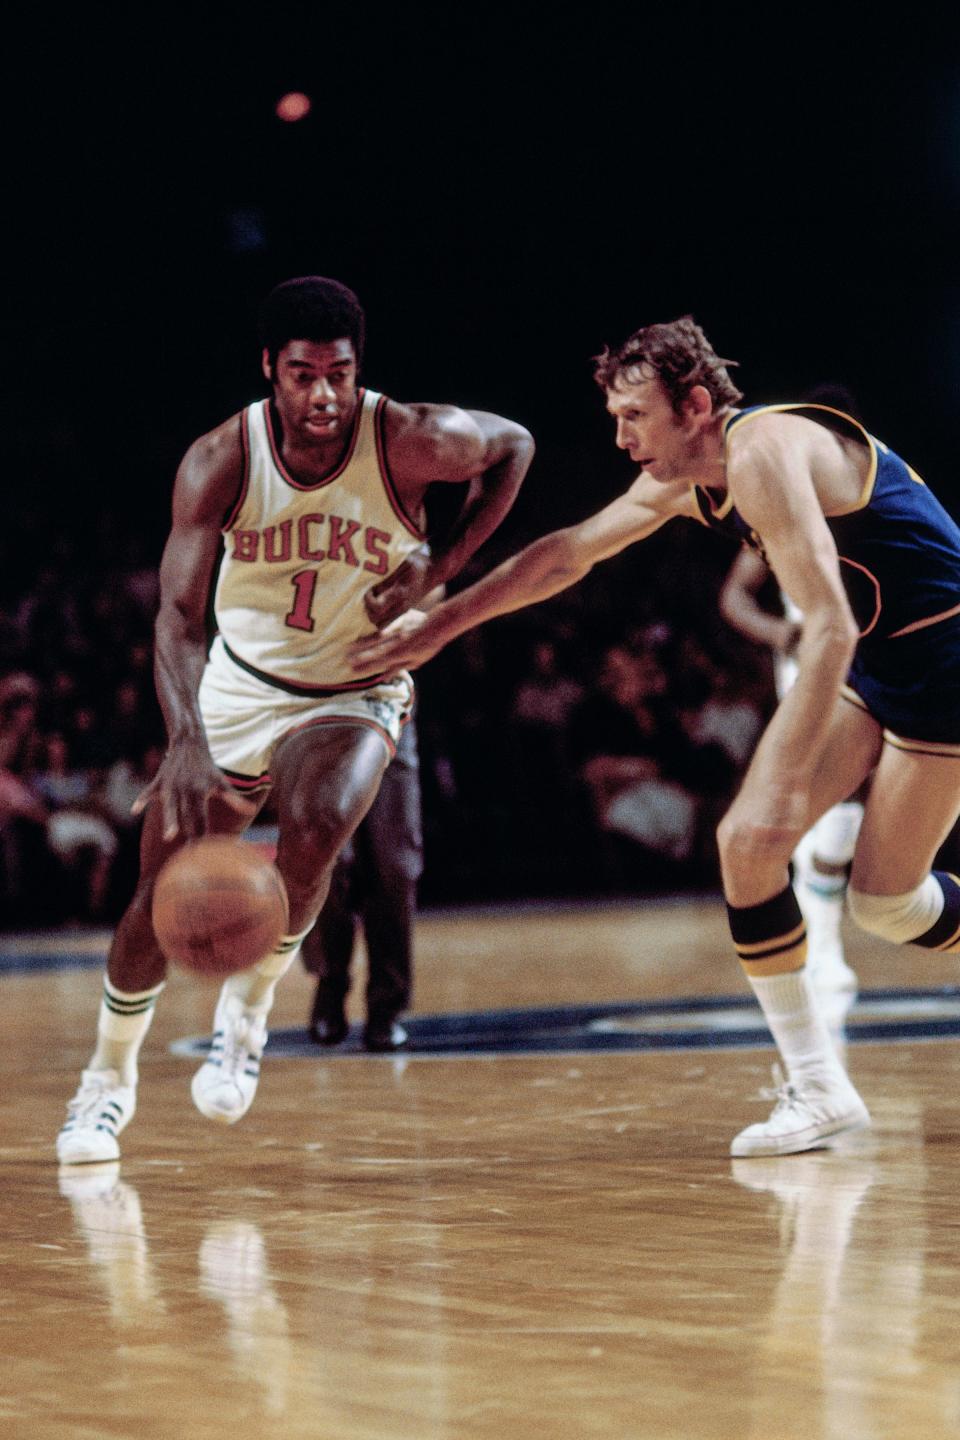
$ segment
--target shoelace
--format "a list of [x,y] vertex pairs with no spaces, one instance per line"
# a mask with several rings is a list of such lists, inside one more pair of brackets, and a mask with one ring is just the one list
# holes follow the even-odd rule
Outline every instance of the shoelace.
[[776,1101],[775,1113],[785,1109],[789,1110],[802,1103],[802,1097],[796,1087],[786,1076],[779,1063],[774,1063],[771,1068],[775,1087],[761,1090],[761,1097],[765,1100]]
[[77,1094],[68,1102],[67,1109],[71,1120],[88,1118],[101,1108],[107,1093],[117,1087],[116,1081],[105,1075],[91,1077],[85,1080]]
[[221,1063],[221,1073],[227,1073],[244,1066],[249,1058],[259,1059],[263,1048],[262,1041],[255,1033],[260,1026],[242,1011],[236,1019],[228,1018],[223,1025],[223,1049]]

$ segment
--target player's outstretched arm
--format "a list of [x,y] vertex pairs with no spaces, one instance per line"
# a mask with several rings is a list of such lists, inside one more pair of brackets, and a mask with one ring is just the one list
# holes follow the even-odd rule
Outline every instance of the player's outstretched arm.
[[168,736],[168,749],[157,775],[133,805],[138,814],[153,802],[162,805],[165,839],[197,835],[206,831],[208,798],[215,792],[244,814],[250,807],[235,793],[210,757],[199,710],[198,691],[207,655],[207,605],[214,569],[222,542],[221,524],[237,494],[243,467],[238,422],[231,421],[194,443],[180,465],[174,486],[173,519],[160,566],[160,606],[155,628],[154,670],[156,689]]
[[387,415],[387,447],[391,472],[412,514],[419,508],[425,490],[433,483],[469,483],[465,500],[448,534],[417,551],[392,574],[369,590],[364,602],[371,622],[381,628],[389,623],[428,592],[453,577],[499,525],[512,506],[534,455],[534,439],[523,426],[494,414],[435,405],[391,406]]
[[497,616],[535,604],[577,583],[599,562],[652,533],[674,516],[695,514],[687,486],[661,486],[641,475],[628,492],[604,509],[578,525],[560,530],[538,539],[476,583],[432,609],[429,613],[402,617],[389,633],[364,637],[353,648],[351,662],[360,674],[396,665],[417,668],[457,636]]

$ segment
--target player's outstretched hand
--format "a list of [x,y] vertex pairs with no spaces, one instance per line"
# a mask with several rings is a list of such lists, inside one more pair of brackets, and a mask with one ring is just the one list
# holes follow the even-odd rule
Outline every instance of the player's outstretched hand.
[[233,790],[226,778],[213,763],[205,746],[180,744],[170,747],[156,775],[138,796],[131,807],[131,814],[140,815],[151,803],[159,803],[162,808],[164,841],[173,841],[179,836],[189,839],[206,833],[208,826],[208,810],[211,799],[217,797],[246,819],[252,819],[256,812],[256,806]]
[[430,551],[428,545],[423,545],[412,553],[392,574],[369,589],[364,596],[364,605],[369,619],[377,628],[382,630],[405,613],[432,588]]
[[422,665],[442,648],[447,639],[434,619],[434,611],[430,615],[412,608],[399,617],[383,631],[364,636],[353,644],[349,653],[350,663],[356,672],[369,675],[392,669],[413,669]]

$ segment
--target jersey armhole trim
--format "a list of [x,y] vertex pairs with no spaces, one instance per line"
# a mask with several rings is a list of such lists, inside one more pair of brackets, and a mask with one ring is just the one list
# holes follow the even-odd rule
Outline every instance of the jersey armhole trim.
[[409,515],[401,502],[389,467],[386,450],[385,420],[387,397],[382,395],[377,402],[374,417],[374,431],[377,457],[386,495],[393,510],[406,529],[417,539],[421,541],[426,538],[426,533]]
[[221,528],[222,533],[226,534],[232,529],[239,515],[248,492],[250,475],[250,447],[248,429],[249,406],[240,413],[240,436],[242,456],[242,473],[240,489],[236,499],[228,511]]

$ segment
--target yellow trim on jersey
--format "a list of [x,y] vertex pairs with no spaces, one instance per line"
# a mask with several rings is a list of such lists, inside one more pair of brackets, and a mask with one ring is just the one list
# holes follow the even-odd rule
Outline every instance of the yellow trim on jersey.
[[836,416],[859,430],[869,450],[870,462],[867,475],[859,497],[856,503],[841,510],[831,512],[827,518],[836,518],[857,512],[868,505],[872,495],[878,467],[878,441],[852,416],[831,406],[816,403],[787,402],[761,406],[747,411],[738,412],[728,423],[724,433],[724,452],[726,457],[726,444],[730,433],[735,426],[756,416],[771,413],[787,413],[805,410],[821,411]]
[[898,638],[930,626],[941,621],[954,617],[960,613],[960,604],[934,615],[916,621],[889,635],[889,639]]
[[861,709],[866,713],[870,713],[868,707],[860,695],[847,684],[842,684],[840,690],[840,696],[844,699]]
[[883,735],[884,742],[903,752],[947,758],[953,758],[960,759],[960,744],[953,744],[946,742],[934,742],[901,737],[884,728]]
[[733,507],[733,498],[728,491],[723,503],[718,507],[714,506],[713,501],[708,488],[694,483],[688,488],[694,510],[693,517],[708,528],[712,528],[704,514],[697,495],[702,495],[709,506],[711,517],[717,520],[723,520]]
[[[960,744],[919,740],[900,736],[887,729],[882,730],[882,741],[903,752],[950,758],[960,759]],[[849,686],[845,684],[840,689],[841,698],[856,706],[871,718],[875,719],[865,701]]]

